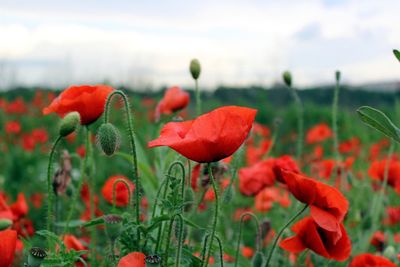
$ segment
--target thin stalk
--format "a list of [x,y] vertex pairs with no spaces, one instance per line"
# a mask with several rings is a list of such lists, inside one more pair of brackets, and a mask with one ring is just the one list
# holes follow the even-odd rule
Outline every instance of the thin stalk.
[[303,105],[301,100],[296,90],[296,89],[291,86],[289,88],[293,98],[294,98],[298,111],[297,110],[298,122],[298,130],[297,145],[296,158],[297,158],[299,162],[301,162],[302,150],[303,150],[304,128],[304,114]]
[[208,252],[206,253],[205,262],[203,262],[203,266],[206,267],[208,266],[208,262],[211,256],[212,248],[212,244],[214,240],[217,225],[218,221],[219,205],[219,199],[218,192],[215,180],[212,171],[211,163],[208,163],[208,171],[212,185],[215,196],[215,207],[212,228],[209,249],[208,247]]
[[196,114],[197,116],[201,115],[202,110],[201,103],[201,99],[199,87],[198,83],[198,79],[195,79],[195,86],[196,102]]
[[[221,239],[216,235],[214,236],[215,240],[217,240],[219,248],[220,262],[220,266],[222,267],[224,266],[223,253],[223,247]],[[208,239],[210,235],[211,234],[207,234],[205,237],[202,251],[201,256],[202,260],[204,261],[206,247],[207,245]]]
[[[95,217],[95,202],[94,200],[96,188],[96,182],[94,178],[95,178],[93,172],[93,156],[92,145],[90,139],[90,132],[88,127],[87,125],[88,137],[88,144],[86,153],[88,158],[88,180],[90,185],[89,188],[90,214],[90,218],[92,221]],[[91,227],[90,236],[91,237],[90,248],[91,262],[95,267],[97,262],[96,257],[96,253],[97,233],[96,232],[97,228],[95,227]]]
[[288,221],[279,232],[275,239],[270,252],[268,258],[264,267],[268,267],[274,251],[276,247],[278,241],[286,228],[290,225],[307,209],[308,205],[307,203],[303,208]]
[[[129,103],[128,97],[120,90],[116,90],[111,93],[108,97],[106,104],[105,111],[104,122],[107,123],[109,118],[109,112],[111,100],[114,95],[120,95],[123,99],[125,111],[127,118],[128,130],[131,152],[133,163],[132,173],[133,173],[135,188],[135,204],[136,202],[135,211],[136,222],[138,226],[140,223],[140,182],[138,172],[138,168],[136,151],[136,147],[134,135],[134,131],[131,113]],[[138,244],[140,240],[140,231],[138,227],[137,232]]]
[[84,159],[82,164],[81,165],[81,174],[79,182],[78,180],[78,185],[76,190],[74,191],[72,196],[71,205],[67,216],[66,225],[63,232],[65,236],[66,232],[67,233],[72,216],[76,206],[77,200],[78,202],[78,197],[80,194],[85,178],[86,169],[88,158],[88,152],[90,139],[88,127],[85,127],[85,151],[86,151]]
[[236,267],[238,263],[239,253],[241,240],[242,232],[242,228],[244,220],[245,217],[248,216],[252,217],[254,220],[256,224],[257,229],[256,232],[256,251],[259,252],[261,247],[261,234],[259,221],[256,215],[250,212],[246,212],[241,215],[240,220],[239,232],[237,244],[236,249],[235,259],[235,263],[234,266]]
[[[47,218],[47,229],[48,231],[52,231],[53,219],[54,218],[53,209],[54,192],[52,189],[52,168],[54,155],[56,148],[58,144],[62,138],[62,136],[58,136],[52,147],[51,151],[49,155],[48,165],[47,172],[47,189],[48,197]],[[47,242],[50,242],[49,238]]]
[[179,226],[178,245],[175,261],[175,267],[179,267],[180,265],[181,257],[182,253],[183,233],[183,226],[184,228],[183,218],[181,214],[175,214],[170,220],[168,231],[166,247],[164,255],[163,266],[166,267],[168,266],[169,250],[170,245],[171,235],[173,224],[177,216],[179,222]]

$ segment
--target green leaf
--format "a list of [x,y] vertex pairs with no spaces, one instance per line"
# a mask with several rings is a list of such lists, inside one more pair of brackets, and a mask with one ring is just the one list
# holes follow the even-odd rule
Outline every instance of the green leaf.
[[381,111],[377,109],[367,106],[363,106],[358,109],[357,112],[363,122],[369,126],[381,132],[387,136],[398,142],[400,142],[400,129],[396,127],[388,117]]
[[205,228],[200,226],[192,221],[184,217],[183,218],[183,219],[186,225],[190,226],[197,229],[205,229]]
[[85,227],[89,227],[97,225],[102,224],[104,223],[104,219],[103,217],[100,217],[96,218],[90,221],[83,224],[82,226]]
[[396,58],[400,61],[400,52],[398,50],[394,49],[393,52]]

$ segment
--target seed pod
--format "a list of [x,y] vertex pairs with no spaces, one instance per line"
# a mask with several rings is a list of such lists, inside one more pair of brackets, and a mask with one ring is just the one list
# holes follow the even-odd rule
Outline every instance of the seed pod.
[[44,259],[47,255],[47,253],[41,248],[37,247],[33,247],[29,250],[28,263],[28,267],[40,267]]
[[12,225],[12,221],[8,219],[0,219],[0,231],[4,230],[8,228]]
[[289,71],[285,71],[283,74],[283,79],[285,84],[289,87],[291,87],[292,83],[292,76],[290,72]]
[[109,239],[113,242],[120,236],[122,229],[122,220],[123,220],[121,216],[114,214],[104,215],[105,229],[106,233]]
[[255,267],[262,267],[263,265],[264,259],[264,255],[259,251],[257,251],[253,257],[252,262],[252,266]]
[[120,143],[120,135],[118,130],[113,124],[109,123],[106,123],[101,125],[98,131],[97,136],[97,142],[101,148],[104,153],[108,156],[110,156],[114,154],[116,150],[118,150]]
[[75,131],[80,123],[80,114],[77,112],[70,112],[72,113],[68,113],[61,121],[60,127],[59,130],[59,134],[64,137],[70,134]]
[[198,59],[192,59],[190,63],[190,72],[193,78],[193,79],[197,80],[199,78],[201,71],[201,67],[200,63]]

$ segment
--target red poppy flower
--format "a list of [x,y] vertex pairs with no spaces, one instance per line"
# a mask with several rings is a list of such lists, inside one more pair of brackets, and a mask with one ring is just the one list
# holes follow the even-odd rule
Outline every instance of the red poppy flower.
[[360,144],[361,146],[360,139],[356,137],[352,137],[351,139],[344,141],[339,144],[339,152],[343,154],[350,153],[351,153],[356,156],[358,155],[361,149]]
[[321,123],[316,125],[310,129],[308,131],[306,137],[306,142],[309,144],[313,144],[322,142],[329,138],[333,137],[333,133],[329,126],[325,123]]
[[28,110],[28,109],[22,97],[18,97],[13,101],[7,104],[5,108],[6,113],[11,114],[23,114],[27,112]]
[[170,88],[165,92],[165,94],[163,98],[158,104],[156,108],[155,117],[156,115],[156,120],[158,120],[161,114],[166,114],[168,115],[180,110],[184,109],[189,103],[190,97],[188,93],[184,91],[179,87],[175,86]]
[[387,165],[388,167],[388,175],[387,179],[388,185],[392,186],[396,191],[400,193],[400,161],[399,161],[395,159],[391,159],[388,163],[388,159],[382,159],[384,160],[376,161],[372,162],[372,163],[368,171],[368,173],[371,177],[372,179],[381,181],[383,182],[385,178],[385,171]]
[[0,267],[11,267],[13,263],[16,246],[17,236],[17,232],[13,230],[9,230],[0,231],[0,241],[1,239],[0,246]]
[[[114,183],[117,179],[121,179],[127,182],[129,186],[132,195],[135,188],[135,185],[127,178],[123,176],[119,175],[116,176],[113,176],[107,179],[102,189],[102,194],[104,198],[108,203],[113,204],[113,187]],[[129,194],[128,190],[125,185],[121,182],[116,183],[116,206],[123,207],[123,206],[127,206],[129,202]]]
[[77,251],[86,250],[86,248],[78,238],[73,235],[68,234],[63,237],[63,241],[65,245],[68,250],[75,250]]
[[253,142],[249,142],[248,145],[246,152],[246,159],[248,164],[250,165],[254,164],[259,161],[263,159],[262,158],[269,150],[272,144],[272,140],[262,140],[258,145],[254,145]]
[[139,252],[133,252],[121,258],[118,264],[118,267],[145,267],[146,265],[145,260],[146,256],[143,253]]
[[400,222],[400,206],[396,206],[398,207],[389,207],[386,209],[386,213],[387,213],[388,217],[389,218],[385,219],[385,223],[390,225],[394,225]]
[[284,170],[290,171],[296,173],[300,173],[300,170],[297,163],[291,156],[287,155],[284,155],[280,157],[275,159],[273,169],[274,172],[277,180],[283,183],[282,170]]
[[293,194],[295,198],[302,202],[310,205],[311,216],[319,226],[326,230],[334,232],[340,230],[339,224],[342,222],[348,210],[349,204],[347,200],[340,191],[333,187],[300,174],[284,170],[282,170],[283,176],[289,191]]
[[38,128],[33,130],[32,130],[31,134],[34,140],[38,143],[44,144],[45,143],[48,141],[48,134],[46,130],[42,128]]
[[370,241],[370,244],[374,246],[378,251],[382,252],[384,248],[385,244],[385,234],[381,231],[376,231],[373,235]]
[[46,115],[50,113],[55,112],[62,117],[71,112],[75,111],[79,112],[81,119],[81,124],[86,125],[91,123],[95,121],[101,116],[104,111],[106,101],[109,94],[114,90],[112,87],[104,85],[97,85],[93,86],[87,85],[82,85],[80,86],[72,86],[63,91],[57,98],[53,100],[51,104],[47,107],[43,109],[43,114]]
[[254,250],[250,247],[244,246],[242,249],[242,255],[247,258],[252,258],[254,254]]
[[256,210],[261,212],[265,212],[269,211],[272,207],[274,202],[280,203],[279,204],[283,207],[287,207],[291,204],[290,203],[289,195],[287,191],[283,191],[280,189],[276,187],[267,187],[257,194],[255,198],[255,206]]
[[384,257],[366,253],[365,254],[361,254],[353,258],[352,262],[350,263],[349,267],[396,267],[397,265],[392,262]]
[[351,255],[351,242],[342,223],[340,226],[340,233],[328,231],[318,226],[311,217],[306,217],[292,226],[291,230],[297,234],[280,242],[280,247],[288,251],[296,253],[300,252],[308,248],[309,249],[322,256],[329,259],[334,259],[338,261],[344,261]]
[[17,121],[10,121],[6,123],[5,128],[6,133],[11,134],[16,134],[20,133],[21,129],[21,126],[19,122]]
[[167,146],[173,149],[187,158],[201,163],[218,161],[229,156],[235,152],[244,141],[250,131],[257,111],[249,108],[234,106],[227,106],[216,109],[193,120],[181,122],[172,122],[168,123],[162,128],[160,137],[148,143],[149,148],[160,146]]
[[18,218],[25,216],[28,212],[28,207],[25,196],[23,193],[19,193],[17,197],[17,198],[16,202],[11,205],[10,206],[11,209],[15,217]]
[[273,171],[274,159],[268,159],[259,162],[249,167],[245,167],[240,169],[238,174],[239,180],[239,189],[241,193],[247,196],[251,196],[257,194],[267,186],[272,186],[275,182],[275,175]]

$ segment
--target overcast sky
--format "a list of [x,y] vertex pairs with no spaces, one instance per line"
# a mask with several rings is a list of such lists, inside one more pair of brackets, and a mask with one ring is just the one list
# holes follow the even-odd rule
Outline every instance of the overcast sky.
[[280,74],[287,69],[292,70],[296,85],[305,86],[332,82],[335,69],[340,69],[346,82],[356,84],[389,80],[398,80],[400,76],[400,65],[392,55],[392,48],[400,48],[399,0],[250,0],[236,1],[230,0],[174,1],[164,0],[150,1],[122,0],[71,0],[67,1],[41,0],[0,0],[0,87],[20,84],[60,86],[83,83],[96,83],[108,80],[113,83],[140,87],[144,86],[177,85],[187,86],[192,84],[188,71],[189,60],[195,57],[199,59],[202,65],[201,84],[210,88],[221,84],[238,86],[252,84],[270,85],[280,79]]

